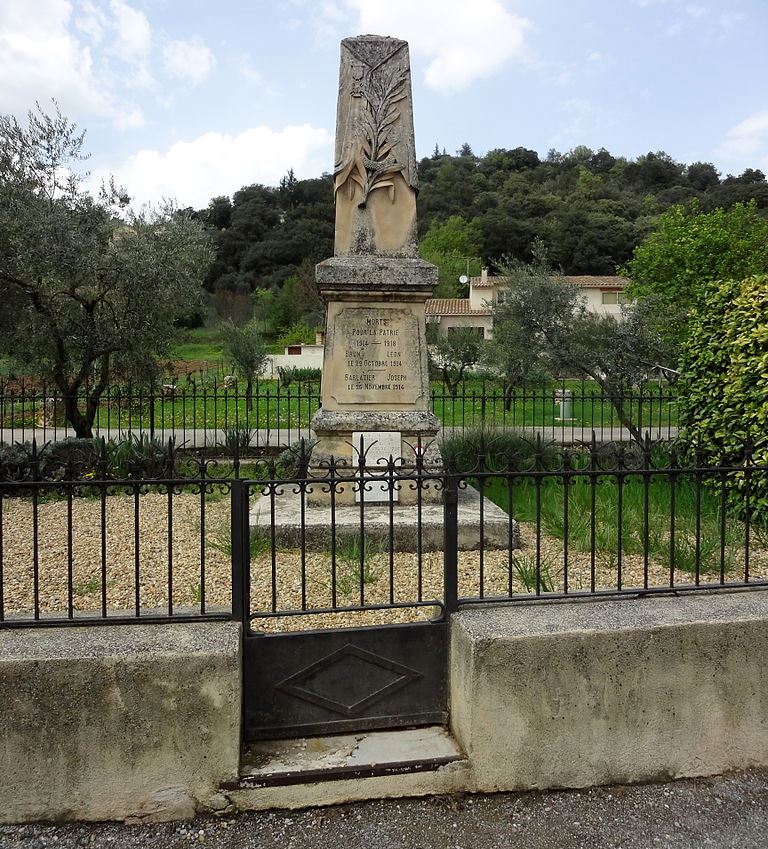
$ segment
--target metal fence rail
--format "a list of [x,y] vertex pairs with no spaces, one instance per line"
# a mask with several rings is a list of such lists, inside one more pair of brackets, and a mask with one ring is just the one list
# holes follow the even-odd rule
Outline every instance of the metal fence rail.
[[[174,458],[173,449],[163,457],[135,458],[130,471],[117,478],[104,451],[80,463],[71,457],[60,463],[34,448],[30,462],[15,480],[0,480],[0,626],[71,625],[230,619],[231,610],[229,541],[225,535],[218,540],[224,522],[220,517],[213,528],[210,517],[219,501],[226,510],[226,527],[229,521],[229,495],[236,468],[222,469],[210,461]],[[225,571],[224,584],[211,599],[209,576],[211,556],[218,559],[218,572]]]
[[446,451],[443,466],[428,466],[423,452],[373,465],[361,449],[352,465],[333,462],[311,469],[306,448],[298,450],[288,467],[268,460],[248,472],[254,479],[242,480],[238,460],[226,469],[204,459],[178,458],[171,447],[164,457],[136,460],[127,472],[103,451],[81,462],[35,459],[19,479],[0,481],[0,627],[235,617],[254,631],[308,630],[343,625],[440,620],[463,604],[768,586],[768,466],[755,461],[751,450],[715,461],[699,449],[648,440],[638,446],[592,444],[572,449],[518,438],[484,442],[473,455]]
[[[318,383],[303,383],[284,386],[275,381],[259,381],[249,398],[243,384],[214,381],[199,384],[150,387],[111,384],[102,395],[93,429],[94,435],[117,439],[132,434],[145,434],[164,441],[173,436],[177,445],[195,449],[249,444],[253,446],[285,446],[311,437],[310,421],[322,402]],[[494,383],[475,381],[462,385],[454,395],[443,384],[433,384],[429,405],[446,430],[481,426],[530,431],[561,442],[586,441],[593,429],[602,441],[630,441],[649,429],[656,438],[672,439],[677,434],[677,398],[674,388],[663,384],[651,384],[630,392],[606,394],[592,381],[565,381],[547,386],[521,386],[506,389]],[[7,380],[0,385],[0,443],[58,440],[75,434],[65,415],[65,398],[54,387],[28,382]]]

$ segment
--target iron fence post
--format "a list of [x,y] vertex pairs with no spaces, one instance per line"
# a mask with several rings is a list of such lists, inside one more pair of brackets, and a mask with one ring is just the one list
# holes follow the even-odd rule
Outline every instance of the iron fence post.
[[250,589],[249,585],[250,569],[250,539],[248,486],[241,480],[236,479],[232,481],[231,496],[231,532],[232,554],[232,620],[243,622],[244,630],[249,626]]
[[454,612],[458,609],[458,477],[449,473],[444,479],[443,494],[444,552],[444,604],[447,615]]

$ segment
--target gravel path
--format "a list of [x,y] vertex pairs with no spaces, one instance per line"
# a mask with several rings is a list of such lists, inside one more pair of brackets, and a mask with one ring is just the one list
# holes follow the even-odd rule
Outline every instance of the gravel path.
[[768,770],[752,770],[721,777],[625,787],[594,788],[590,790],[379,801],[303,811],[255,813],[215,820],[202,818],[192,822],[136,826],[113,824],[53,826],[0,826],[1,849],[77,849],[83,847],[126,849],[186,849],[201,845],[217,849],[453,849],[654,849],[661,846],[677,849],[764,849],[768,844]]
[[[41,615],[68,610],[68,572],[72,575],[72,604],[74,611],[98,611],[102,602],[102,552],[106,582],[106,605],[111,610],[132,610],[138,602],[143,612],[168,609],[169,543],[172,554],[173,608],[199,609],[204,585],[207,608],[230,607],[230,506],[228,495],[206,499],[203,516],[200,496],[188,492],[174,495],[169,535],[168,495],[147,492],[138,499],[138,583],[136,579],[137,553],[134,543],[137,525],[133,495],[113,494],[104,500],[79,498],[72,503],[72,546],[68,546],[68,503],[64,500],[43,502],[38,507],[37,557]],[[369,605],[442,598],[443,564],[441,551],[422,554],[421,571],[416,553],[371,552],[366,560],[361,599]],[[2,578],[5,614],[31,614],[35,571],[33,507],[30,500],[8,499],[2,504]],[[276,552],[274,567],[277,610],[330,607],[333,603],[334,576],[330,557],[324,553],[283,550]],[[468,598],[479,595],[481,569],[484,594],[504,597],[510,590],[510,559],[506,550],[459,553],[459,594]],[[432,607],[262,619],[260,627],[271,630],[374,624],[430,618],[436,610]],[[359,560],[355,551],[340,547],[335,574],[336,606],[355,606],[361,603]],[[252,610],[272,610],[272,590],[273,562],[268,548],[257,544],[252,555]],[[535,582],[535,526],[521,524],[523,549],[513,553],[512,592],[529,593]],[[540,551],[542,588],[563,591],[565,584],[563,541],[542,534]],[[589,553],[568,550],[568,590],[589,590],[591,583],[591,563]],[[615,553],[598,552],[595,559],[596,588],[616,588],[619,561]],[[624,555],[621,566],[623,587],[638,587],[643,585],[643,560],[641,555]],[[652,560],[649,565],[649,586],[667,586],[670,578],[667,561]],[[743,550],[731,545],[727,550],[727,579],[742,579]],[[751,549],[751,575],[754,580],[768,576],[768,550]],[[677,586],[693,583],[691,572],[677,571],[674,579]],[[704,573],[701,583],[717,581],[718,574]],[[102,540],[102,508],[107,532]]]

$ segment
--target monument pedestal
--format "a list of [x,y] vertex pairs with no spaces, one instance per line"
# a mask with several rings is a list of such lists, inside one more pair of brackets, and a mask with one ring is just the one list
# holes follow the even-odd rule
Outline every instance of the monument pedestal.
[[[318,440],[313,450],[312,470],[319,475],[331,458],[354,468],[359,466],[359,434],[365,434],[364,450],[370,445],[374,457],[401,460],[404,470],[414,465],[420,449],[425,464],[434,464],[440,457],[430,446],[439,428],[439,422],[429,409],[430,396],[425,331],[425,303],[437,282],[437,267],[418,258],[368,256],[334,257],[316,266],[317,284],[327,303],[327,311],[322,390],[322,406],[311,423]],[[417,496],[408,488],[402,488],[399,503],[412,503]],[[434,487],[427,487],[422,494],[432,501],[435,497]],[[344,494],[344,502],[355,500],[349,487]],[[376,468],[376,463],[366,459],[366,464]],[[324,496],[318,493],[315,500],[322,501]]]

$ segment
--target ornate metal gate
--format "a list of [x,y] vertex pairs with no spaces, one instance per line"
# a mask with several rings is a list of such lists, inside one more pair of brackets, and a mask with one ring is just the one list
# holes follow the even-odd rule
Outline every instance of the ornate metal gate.
[[[412,605],[401,603],[340,606],[318,608],[307,603],[307,578],[304,560],[310,553],[302,548],[301,595],[304,607],[290,610],[280,609],[276,602],[279,578],[275,565],[281,542],[272,524],[265,547],[273,569],[265,578],[273,582],[271,610],[253,610],[251,587],[250,493],[269,490],[274,512],[277,491],[285,483],[236,481],[233,486],[232,520],[234,608],[244,627],[243,694],[244,737],[246,741],[350,732],[364,730],[445,723],[447,715],[447,670],[448,628],[445,598],[415,600]],[[383,625],[299,630],[275,633],[268,624],[281,617],[311,623],[313,616],[336,613],[359,613],[404,607],[435,609],[434,620]],[[446,541],[450,549],[451,535],[456,533],[455,498],[452,506],[450,488],[446,488],[443,495],[448,520]],[[294,484],[294,494],[304,500],[306,482]],[[455,597],[454,581],[449,580],[442,595]]]

